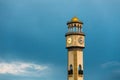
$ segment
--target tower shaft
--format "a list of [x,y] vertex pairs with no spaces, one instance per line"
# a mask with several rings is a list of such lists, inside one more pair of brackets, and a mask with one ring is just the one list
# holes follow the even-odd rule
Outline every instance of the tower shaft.
[[68,80],[83,80],[83,74],[82,76],[79,72],[81,67],[81,70],[83,70],[83,50],[81,49],[69,49],[68,52],[68,70],[70,70],[70,65],[72,65],[73,72],[73,76],[72,73],[70,76],[68,73]]

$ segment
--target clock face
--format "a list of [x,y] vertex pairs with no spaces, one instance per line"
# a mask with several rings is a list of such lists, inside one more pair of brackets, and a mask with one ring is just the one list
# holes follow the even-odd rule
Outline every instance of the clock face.
[[70,37],[68,38],[67,39],[67,43],[70,44],[72,43],[72,38]]
[[82,44],[83,44],[83,38],[81,36],[78,40],[79,43]]

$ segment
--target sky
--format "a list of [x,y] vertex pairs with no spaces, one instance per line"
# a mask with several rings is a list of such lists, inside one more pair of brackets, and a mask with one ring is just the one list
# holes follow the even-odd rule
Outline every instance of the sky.
[[86,43],[84,51],[84,80],[120,80],[120,23],[120,0],[0,0],[0,80],[67,80],[67,49],[65,49],[65,34],[67,31],[67,27],[66,23],[71,20],[72,17],[76,16],[84,23],[83,28],[85,35],[85,43]]

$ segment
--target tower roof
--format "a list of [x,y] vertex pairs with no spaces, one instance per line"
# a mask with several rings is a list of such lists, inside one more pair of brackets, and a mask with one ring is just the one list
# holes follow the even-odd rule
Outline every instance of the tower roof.
[[79,19],[77,17],[73,17],[71,20],[71,22],[79,22]]
[[74,23],[78,23],[83,24],[83,22],[79,20],[79,18],[75,16],[75,17],[72,18],[71,21],[70,21],[66,24]]

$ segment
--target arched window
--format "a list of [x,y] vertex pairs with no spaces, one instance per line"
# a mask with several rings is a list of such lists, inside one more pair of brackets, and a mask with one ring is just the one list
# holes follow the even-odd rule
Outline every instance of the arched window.
[[68,70],[68,74],[71,75],[73,74],[73,68],[71,63],[70,68],[70,70]]
[[77,31],[76,30],[76,27],[73,27],[73,32]]
[[82,66],[80,64],[78,67],[78,71],[79,75],[83,75],[83,73]]
[[72,63],[70,66],[70,70],[73,70]]
[[82,70],[81,64],[80,66],[79,64],[78,70]]

